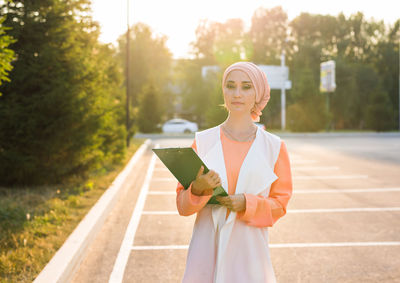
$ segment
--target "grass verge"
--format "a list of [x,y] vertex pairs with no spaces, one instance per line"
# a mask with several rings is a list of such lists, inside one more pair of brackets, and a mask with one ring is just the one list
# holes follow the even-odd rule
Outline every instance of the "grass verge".
[[146,139],[133,139],[131,145],[127,150],[124,161],[120,164],[103,171],[94,173],[86,180],[71,180],[67,183],[54,186],[15,189],[0,187],[0,282],[32,282],[87,213],[126,165],[134,153]]

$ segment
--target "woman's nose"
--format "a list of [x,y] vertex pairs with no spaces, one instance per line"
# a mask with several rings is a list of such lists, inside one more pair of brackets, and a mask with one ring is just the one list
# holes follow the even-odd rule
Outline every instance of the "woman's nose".
[[235,92],[234,90],[234,95],[235,97],[240,96],[240,88],[236,88]]

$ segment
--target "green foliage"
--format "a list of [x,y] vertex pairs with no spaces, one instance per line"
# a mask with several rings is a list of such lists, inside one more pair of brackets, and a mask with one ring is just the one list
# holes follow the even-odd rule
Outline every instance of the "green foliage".
[[3,96],[0,100],[0,161],[1,182],[8,185],[25,184],[39,184],[60,182],[63,178],[75,174],[84,176],[91,169],[100,167],[105,161],[112,160],[119,161],[125,149],[124,140],[126,133],[121,123],[123,114],[121,84],[122,74],[112,49],[98,43],[99,28],[87,14],[90,2],[86,0],[48,0],[37,2],[15,1],[0,8],[8,14],[5,25],[13,28],[9,33],[18,41],[10,47],[17,53],[17,59],[13,64],[14,68],[10,75],[11,82],[2,86]]
[[223,74],[222,72],[218,72],[215,76],[211,77],[210,76],[205,78],[205,83],[204,83],[207,87],[211,96],[209,101],[209,105],[207,109],[205,114],[206,120],[206,126],[207,128],[215,126],[223,122],[227,117],[228,112],[224,107],[224,100],[223,93],[221,87],[222,76]]
[[[156,90],[157,99],[160,103],[156,115],[160,115],[155,120],[159,121],[164,120],[166,115],[173,107],[173,100],[171,91],[168,88],[168,83],[171,78],[171,71],[172,55],[166,46],[167,37],[163,36],[154,36],[150,27],[143,23],[138,23],[133,25],[130,31],[129,60],[129,86],[125,80],[125,87],[129,87],[130,102],[130,111],[132,118],[130,123],[134,129],[156,129],[156,125],[150,125],[146,119],[141,119],[140,114],[145,112],[148,106],[140,104],[146,100],[140,99],[141,93],[148,91],[143,88],[149,87],[146,85],[153,85]],[[126,33],[118,38],[119,48],[119,52],[118,56],[121,64],[124,67],[125,77],[127,72],[127,57],[126,50],[127,44]],[[140,124],[143,122],[147,125]]]
[[34,187],[0,187],[0,282],[32,282],[61,246],[76,226],[109,186],[118,174],[129,161],[133,154],[143,143],[145,139],[132,139],[132,142],[120,164],[106,163],[100,172],[99,170],[91,172],[86,180],[74,177],[54,186],[49,185]]
[[366,110],[366,123],[367,127],[376,131],[386,131],[390,129],[392,124],[391,121],[393,121],[393,113],[389,97],[387,93],[381,89],[379,89],[371,95],[370,101],[368,106]]
[[290,105],[287,110],[287,127],[293,131],[319,131],[325,129],[329,117],[324,102],[325,96],[319,93],[315,80],[310,69],[304,69],[298,81],[291,94],[296,103]]
[[[1,87],[3,81],[10,81],[8,77],[8,72],[12,70],[12,66],[11,62],[15,57],[14,51],[13,50],[8,48],[9,45],[15,42],[15,40],[10,36],[6,34],[6,30],[8,30],[8,28],[4,27],[3,24],[5,17],[0,17],[0,85]],[[0,91],[0,95],[1,97],[1,93]]]
[[[398,73],[400,29],[400,19],[392,26],[385,25],[383,21],[367,20],[361,12],[346,17],[342,12],[337,16],[302,13],[289,22],[286,14],[280,6],[270,9],[260,8],[255,11],[252,20],[250,31],[245,32],[239,20],[232,19],[223,23],[202,21],[196,31],[197,40],[192,44],[196,58],[193,62],[195,73],[186,76],[188,80],[185,89],[190,89],[189,93],[182,94],[186,105],[193,105],[200,121],[207,120],[207,125],[212,125],[220,121],[223,115],[219,108],[214,108],[222,98],[220,81],[215,85],[212,77],[201,82],[194,80],[202,66],[211,65],[219,65],[223,71],[228,64],[242,60],[249,60],[257,64],[280,65],[280,55],[285,49],[286,63],[290,70],[289,78],[292,82],[293,89],[286,92],[288,128],[295,131],[319,131],[325,129],[398,129]],[[320,94],[318,88],[320,77],[320,63],[329,60],[336,60],[336,92],[329,94]],[[279,90],[272,90],[270,100],[261,117],[261,121],[269,127],[280,128],[280,106]],[[378,106],[371,103],[378,95],[384,102]],[[207,98],[209,109],[203,103],[199,103],[199,97]],[[382,109],[386,109],[386,115],[382,114]],[[372,123],[371,116],[377,120]]]
[[259,8],[253,13],[251,27],[249,35],[252,45],[254,51],[252,56],[247,57],[256,64],[266,64],[275,65],[280,64],[280,57],[282,48],[284,48],[287,29],[287,16],[281,7],[275,7],[270,9],[263,8]]
[[138,119],[139,130],[144,133],[149,133],[158,131],[157,126],[161,121],[160,106],[158,90],[157,91],[153,84],[148,84],[150,85],[145,85],[142,89],[142,93],[140,93],[139,98],[139,106],[140,104]]
[[177,87],[179,92],[178,95],[179,102],[181,103],[181,117],[189,120],[197,122],[200,128],[204,127],[205,120],[205,116],[204,114],[208,108],[211,94],[204,83],[201,73],[201,61],[196,59],[192,60],[186,59],[177,60],[173,73],[175,74],[174,83]]

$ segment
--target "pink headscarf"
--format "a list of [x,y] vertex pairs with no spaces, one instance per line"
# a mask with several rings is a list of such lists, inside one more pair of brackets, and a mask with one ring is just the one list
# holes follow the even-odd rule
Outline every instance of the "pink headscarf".
[[223,75],[222,84],[224,87],[227,76],[231,71],[235,70],[239,70],[244,72],[248,75],[252,82],[255,89],[256,94],[255,105],[251,113],[252,120],[255,122],[259,122],[262,111],[267,104],[270,98],[270,88],[267,79],[266,75],[258,66],[251,62],[237,62],[226,68]]

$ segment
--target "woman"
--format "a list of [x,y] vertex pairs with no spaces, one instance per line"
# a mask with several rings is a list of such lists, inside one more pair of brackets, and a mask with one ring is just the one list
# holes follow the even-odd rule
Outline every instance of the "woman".
[[[203,174],[203,167],[199,171],[196,178],[186,191],[179,182],[177,188],[177,206],[179,214],[185,216],[197,213],[193,233],[188,252],[185,272],[183,282],[215,282],[219,283],[232,282],[276,282],[268,246],[268,229],[281,217],[286,214],[286,208],[292,193],[292,180],[289,159],[285,144],[279,137],[257,127],[253,122],[257,122],[270,97],[270,90],[265,73],[251,62],[237,62],[226,69],[223,75],[222,84],[225,106],[229,112],[228,118],[220,125],[196,133],[192,146],[210,170],[207,174]],[[219,205],[207,205],[214,187],[221,186],[228,190],[228,197],[218,197]]]

